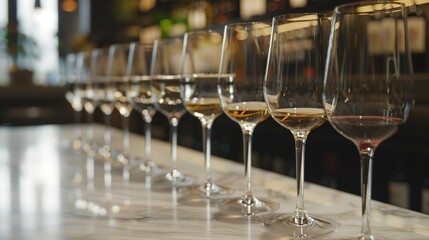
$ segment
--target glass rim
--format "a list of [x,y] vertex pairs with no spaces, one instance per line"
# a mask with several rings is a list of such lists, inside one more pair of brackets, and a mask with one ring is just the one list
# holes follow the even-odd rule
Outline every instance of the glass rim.
[[[130,45],[129,41],[128,43],[114,43],[110,45],[107,47],[105,48],[128,48]],[[102,47],[101,49],[103,49]]]
[[204,30],[198,30],[190,31],[185,33],[184,36],[201,36],[215,34],[220,34],[221,36],[222,32],[220,31],[219,31],[211,29],[206,29]]
[[[228,29],[232,29],[239,26],[244,27],[246,31],[249,27],[249,30],[255,30],[259,29],[268,28],[272,27],[272,21],[268,20],[260,20],[262,21],[257,21],[239,22],[227,24],[225,26],[225,30]],[[262,26],[265,24],[267,26]],[[254,27],[255,26],[257,27]]]
[[95,48],[88,52],[91,58],[95,57],[100,54],[105,54],[106,56],[108,55],[110,50],[108,49],[111,49],[112,45],[111,45],[107,47],[101,47]]
[[[390,5],[390,7],[389,8],[385,8],[375,9],[376,10],[401,10],[401,11],[406,9],[406,5],[404,3],[384,0],[372,0],[368,1],[362,1],[350,3],[347,3],[336,6],[334,10],[334,14],[362,13],[362,14],[374,12],[372,9],[365,10],[363,7],[367,7],[380,5],[380,7],[382,6],[386,6]],[[361,7],[360,10],[357,8]]]
[[155,39],[153,43],[153,46],[160,45],[175,43],[179,42],[183,42],[183,40],[184,36],[175,36],[177,37],[173,37],[165,38]]
[[137,41],[133,41],[128,44],[131,46],[143,46],[145,48],[152,48],[153,46],[153,42],[143,42]]
[[[278,22],[281,21],[296,22],[300,22],[312,20],[323,19],[329,19],[333,15],[331,14],[319,12],[304,12],[302,13],[292,13],[280,15],[273,17],[273,25]],[[304,17],[307,16],[318,16],[314,18],[309,19],[311,18],[306,19],[302,18],[299,17]]]

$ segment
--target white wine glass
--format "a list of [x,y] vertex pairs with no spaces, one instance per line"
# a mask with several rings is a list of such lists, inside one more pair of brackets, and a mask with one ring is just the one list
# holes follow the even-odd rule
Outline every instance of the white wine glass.
[[305,208],[304,193],[304,181],[305,149],[307,137],[311,131],[325,123],[326,121],[322,98],[324,66],[331,21],[330,15],[314,13],[290,14],[274,17],[271,37],[270,54],[266,71],[264,90],[265,99],[270,113],[274,120],[292,133],[295,141],[297,201],[294,213],[276,214],[266,218],[264,224],[270,232],[296,238],[313,238],[333,232],[338,228],[338,223],[324,216],[310,215]]
[[361,171],[362,222],[360,235],[349,239],[368,240],[376,239],[371,230],[370,221],[372,170],[374,153],[379,144],[394,134],[400,125],[404,123],[410,115],[414,102],[412,68],[408,43],[407,20],[407,11],[403,3],[387,1],[366,1],[337,6],[334,10],[327,57],[326,70],[324,77],[324,92],[323,96],[324,106],[328,120],[335,130],[355,144],[360,154]]
[[75,95],[80,97],[83,108],[86,113],[86,129],[85,133],[82,138],[82,148],[86,156],[86,160],[85,164],[86,172],[87,190],[91,192],[94,188],[94,160],[96,153],[97,145],[94,140],[94,127],[93,114],[95,110],[96,104],[93,97],[92,82],[91,59],[92,61],[92,51],[88,52],[80,52],[77,54],[76,65],[76,70],[78,81],[80,82],[81,88],[76,89]]
[[98,150],[98,154],[102,157],[106,164],[112,163],[112,154],[113,152],[111,144],[111,115],[114,109],[113,105],[109,99],[108,95],[109,91],[108,91],[110,80],[107,76],[108,53],[109,49],[107,48],[99,48],[92,51],[91,67],[92,71],[92,83],[93,97],[95,101],[99,107],[104,117],[104,121],[103,142]]
[[170,126],[171,152],[171,170],[161,178],[154,181],[159,189],[164,185],[169,188],[172,186],[178,187],[192,184],[194,180],[180,172],[177,167],[177,128],[181,117],[186,113],[186,109],[180,96],[180,89],[179,85],[182,78],[181,70],[182,64],[181,60],[183,47],[183,38],[176,37],[178,38],[174,38],[159,40],[155,40],[153,50],[153,55],[151,63],[151,89],[153,101],[156,109],[168,119]]
[[80,95],[82,90],[82,87],[79,80],[77,72],[77,53],[68,53],[65,59],[64,66],[62,74],[62,84],[64,85],[65,93],[65,98],[70,104],[73,110],[74,114],[74,122],[76,125],[74,131],[74,138],[72,141],[72,146],[75,151],[81,151],[82,145],[82,131],[80,126],[77,125],[81,122],[83,107]]
[[123,149],[117,154],[116,158],[123,166],[123,176],[124,180],[129,180],[130,153],[129,130],[129,117],[133,109],[131,104],[128,100],[127,95],[129,82],[128,63],[130,44],[113,44],[109,47],[107,75],[110,80],[108,91],[108,96],[111,102],[122,116],[123,124]]
[[211,169],[211,132],[213,123],[218,116],[222,114],[222,110],[217,90],[219,66],[222,43],[222,34],[209,30],[203,30],[186,33],[184,36],[184,49],[182,58],[183,64],[182,70],[184,75],[180,87],[180,93],[187,111],[200,120],[202,128],[202,135],[204,158],[205,180],[202,184],[191,186],[181,191],[186,192],[188,197],[191,195],[198,195],[195,197],[209,198],[213,198],[225,195],[230,193],[231,189],[214,183],[212,180]]
[[94,98],[93,86],[92,71],[91,67],[92,61],[92,51],[88,52],[80,52],[77,57],[77,69],[79,80],[82,84],[82,92],[81,99],[84,109],[86,113],[86,130],[85,139],[82,146],[84,152],[95,157],[96,152],[98,147],[94,140],[94,112],[97,106],[97,104]]
[[243,134],[243,154],[245,170],[245,192],[241,197],[222,200],[218,203],[218,207],[224,212],[233,216],[251,216],[260,213],[272,211],[278,208],[278,204],[267,199],[261,199],[256,197],[252,191],[252,138],[254,130],[258,123],[262,122],[269,117],[268,109],[264,100],[263,89],[265,68],[268,53],[271,28],[271,23],[256,22],[225,25],[221,59],[219,70],[219,80],[218,91],[221,101],[221,105],[223,110],[226,115],[240,126]]
[[128,100],[136,111],[140,113],[145,123],[145,146],[144,151],[145,155],[144,159],[140,161],[139,169],[148,175],[161,171],[161,167],[155,164],[151,156],[151,126],[152,120],[156,112],[152,97],[151,86],[150,66],[152,54],[153,44],[147,44],[134,42],[130,44],[130,48],[127,69],[129,77],[129,86],[127,92],[127,96]]

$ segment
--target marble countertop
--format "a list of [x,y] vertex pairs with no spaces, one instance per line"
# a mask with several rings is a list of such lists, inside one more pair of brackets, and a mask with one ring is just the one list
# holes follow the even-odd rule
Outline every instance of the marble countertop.
[[[85,154],[75,152],[72,147],[75,125],[49,125],[25,127],[0,127],[0,239],[188,239],[289,239],[284,236],[271,233],[263,226],[258,217],[237,219],[225,217],[216,205],[215,201],[191,201],[179,191],[169,190],[157,190],[145,184],[143,176],[131,168],[130,181],[123,181],[121,167],[113,167],[111,175],[105,175],[103,161],[95,160],[92,185],[91,174],[87,175],[87,158]],[[306,209],[311,213],[329,217],[339,222],[340,226],[336,232],[321,239],[343,239],[356,237],[360,230],[360,197],[312,184],[305,184]],[[378,202],[372,200],[372,230],[377,239],[409,239],[418,240],[429,239],[429,216]],[[296,187],[294,179],[270,172],[255,168],[253,172],[254,194],[260,197],[268,198],[280,204],[280,208],[275,213],[291,212],[295,209]],[[235,190],[232,196],[240,196],[244,190],[244,165],[223,159],[213,157],[212,169],[214,182],[229,186]],[[203,153],[179,146],[178,153],[178,167],[182,172],[190,174],[202,182],[204,176],[203,165]],[[157,164],[169,167],[170,144],[153,139],[152,150],[152,157]],[[137,158],[144,157],[144,138],[131,133],[131,154]],[[120,148],[122,140],[122,132],[113,128],[113,146]],[[101,143],[103,126],[95,125],[95,139]]]

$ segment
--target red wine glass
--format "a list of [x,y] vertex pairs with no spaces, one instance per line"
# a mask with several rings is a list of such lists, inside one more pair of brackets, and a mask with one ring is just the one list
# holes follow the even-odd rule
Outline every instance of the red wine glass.
[[408,44],[406,7],[400,2],[368,1],[336,6],[333,15],[324,80],[324,91],[323,98],[325,111],[329,122],[339,133],[353,142],[359,150],[361,166],[362,225],[358,240],[371,240],[375,239],[370,226],[370,214],[372,171],[372,165],[375,151],[379,144],[396,132],[400,124],[404,123],[409,116],[414,103],[412,69]]

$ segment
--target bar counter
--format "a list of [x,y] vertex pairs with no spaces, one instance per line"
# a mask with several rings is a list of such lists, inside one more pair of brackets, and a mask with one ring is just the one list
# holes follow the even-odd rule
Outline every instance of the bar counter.
[[[72,142],[77,125],[47,125],[24,127],[0,127],[0,232],[0,239],[179,239],[290,239],[267,230],[260,221],[271,213],[255,217],[234,218],[224,214],[217,208],[215,201],[194,201],[178,190],[159,190],[145,183],[143,176],[131,166],[129,181],[124,181],[121,167],[113,167],[111,175],[105,174],[104,163],[100,160],[94,160],[94,171],[88,171],[88,160],[85,154],[73,151]],[[343,239],[356,237],[360,230],[361,222],[360,218],[361,204],[360,197],[308,183],[305,186],[305,199],[306,207],[310,214],[316,214],[331,218],[339,222],[339,229],[334,233],[318,239]],[[372,200],[372,231],[377,239],[409,239],[418,240],[429,239],[429,216]],[[253,190],[256,196],[271,199],[281,205],[274,213],[285,213],[294,211],[296,196],[296,186],[295,179],[259,169],[253,168]],[[233,188],[234,192],[229,196],[240,196],[244,190],[244,165],[227,160],[213,157],[212,172],[214,182]],[[195,177],[200,183],[204,178],[203,153],[179,146],[178,153],[178,170]],[[170,143],[152,139],[152,157],[154,162],[167,168],[170,166]],[[137,158],[144,158],[144,137],[131,133],[131,154]],[[119,149],[122,145],[122,132],[112,128],[113,146]],[[104,128],[100,125],[95,125],[95,140],[101,143]]]

